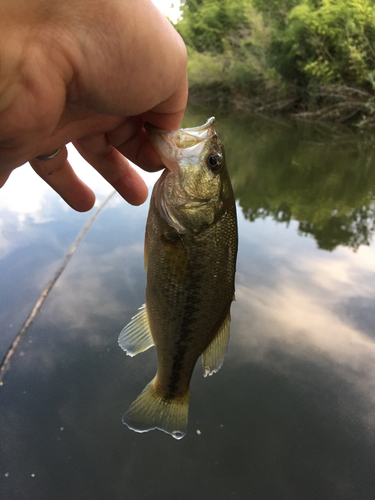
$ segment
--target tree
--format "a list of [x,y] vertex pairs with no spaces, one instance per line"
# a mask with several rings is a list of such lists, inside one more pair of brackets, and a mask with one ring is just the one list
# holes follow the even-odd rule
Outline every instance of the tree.
[[184,39],[187,45],[199,52],[210,52],[214,54],[221,54],[225,51],[227,38],[230,33],[240,28],[246,18],[245,14],[246,6],[251,2],[248,0],[185,0],[182,6],[182,20],[177,23],[176,27]]
[[375,78],[375,0],[304,0],[291,10],[288,16],[284,39],[294,53],[298,68],[313,82],[324,84],[369,85]]

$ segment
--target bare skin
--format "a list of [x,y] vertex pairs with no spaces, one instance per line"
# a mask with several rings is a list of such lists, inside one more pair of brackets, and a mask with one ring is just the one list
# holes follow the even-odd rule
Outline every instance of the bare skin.
[[[128,159],[149,172],[161,168],[161,159],[152,147],[144,128],[145,121],[164,129],[174,130],[180,127],[187,100],[186,48],[181,38],[169,22],[149,0],[27,0],[0,0],[0,187],[6,182],[12,170],[29,161],[35,171],[74,209],[80,211],[90,210],[95,201],[95,193],[77,177],[67,159],[66,143],[72,142],[81,155],[130,203],[136,205],[143,203],[147,197],[147,188],[141,177],[130,165]],[[36,156],[49,156],[61,147],[62,151],[53,159],[44,162],[35,160]]]

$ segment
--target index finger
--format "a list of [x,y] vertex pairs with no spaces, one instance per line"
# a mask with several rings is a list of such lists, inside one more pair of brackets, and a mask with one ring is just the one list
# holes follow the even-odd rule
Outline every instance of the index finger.
[[188,95],[188,86],[187,75],[185,75],[176,91],[167,99],[142,115],[145,120],[156,127],[167,130],[179,130],[183,118],[187,103]]
[[118,192],[126,201],[133,205],[140,205],[146,201],[148,193],[148,189],[143,179],[130,164],[127,158],[121,154],[120,149],[118,150],[109,143],[105,134],[94,134],[74,141],[73,144],[84,159],[94,167]]

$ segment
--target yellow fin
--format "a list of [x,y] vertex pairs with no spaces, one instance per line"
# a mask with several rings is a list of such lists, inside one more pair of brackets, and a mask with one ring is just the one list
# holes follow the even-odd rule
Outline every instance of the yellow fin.
[[203,374],[205,377],[209,375],[209,376],[217,372],[222,366],[226,351],[229,339],[230,327],[230,313],[229,311],[216,335],[202,355]]
[[119,335],[118,342],[120,346],[128,355],[133,356],[148,349],[149,348],[154,345],[149,325],[146,307],[145,304],[141,306],[139,311],[123,329]]
[[171,435],[176,439],[180,439],[185,436],[188,419],[188,415],[190,396],[190,391],[187,392],[186,396],[173,399],[167,399],[160,395],[155,387],[156,376],[145,388],[142,392],[132,404],[122,418],[122,422],[127,425],[130,429],[141,433],[156,429],[163,431]]

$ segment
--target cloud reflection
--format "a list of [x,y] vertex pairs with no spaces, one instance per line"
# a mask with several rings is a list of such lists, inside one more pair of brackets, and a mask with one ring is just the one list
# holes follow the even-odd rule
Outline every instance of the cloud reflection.
[[[231,340],[231,345],[240,363],[254,362],[266,365],[272,370],[282,372],[291,378],[295,377],[293,360],[305,360],[306,365],[313,363],[328,375],[326,383],[330,384],[334,378],[339,378],[349,385],[352,391],[364,399],[365,407],[362,417],[374,428],[375,418],[375,341],[345,314],[346,305],[354,296],[373,301],[375,296],[375,247],[363,247],[356,254],[347,249],[340,249],[332,254],[320,252],[291,252],[288,259],[272,273],[272,280],[265,282],[253,281],[251,275],[241,272],[241,261],[237,278],[236,301],[233,311],[234,330]],[[258,268],[273,260],[272,251],[266,247],[264,261],[260,259],[252,261],[257,275],[267,271]],[[360,409],[353,407],[351,411],[354,418]],[[276,351],[283,354],[275,358],[271,353]],[[347,402],[341,401],[344,408]]]
[[[122,202],[106,207],[90,229],[43,306],[4,380],[0,411],[3,468],[9,473],[7,486],[13,498],[20,498],[25,490],[35,499],[48,493],[52,499],[63,488],[68,498],[75,498],[84,490],[91,499],[110,497],[153,498],[157,483],[159,497],[178,496],[183,490],[189,499],[203,493],[208,498],[220,496],[246,498],[251,490],[259,498],[278,498],[293,486],[294,498],[353,498],[340,493],[345,490],[358,492],[357,497],[362,498],[374,476],[370,461],[373,454],[367,435],[374,430],[374,343],[359,326],[348,320],[347,303],[355,297],[372,299],[374,295],[375,256],[373,247],[361,248],[356,254],[343,248],[330,253],[319,251],[313,238],[300,238],[292,224],[287,228],[267,219],[250,224],[240,215],[240,248],[238,266],[236,301],[233,305],[231,336],[228,354],[220,373],[204,380],[199,362],[192,383],[192,399],[188,438],[178,446],[162,433],[136,434],[123,428],[120,417],[128,405],[155,373],[156,355],[154,348],[131,360],[117,347],[117,335],[144,300],[143,240],[147,206],[131,207]],[[44,247],[69,246],[67,232],[74,218],[72,212],[67,224],[39,224],[37,235]],[[36,289],[46,284],[37,277],[59,261],[43,258],[29,278]],[[26,281],[15,257],[13,270],[15,282],[8,285],[18,293]],[[30,245],[22,253],[34,262],[42,247]],[[29,483],[30,473],[43,480]],[[162,450],[163,460],[155,462],[154,458]],[[171,488],[171,477],[178,478]]]
[[[6,183],[0,190],[0,259],[7,255],[19,245],[21,236],[23,240],[29,242],[36,232],[34,224],[42,224],[58,220],[65,214],[71,218],[77,215],[32,169],[28,163],[14,170]],[[68,145],[68,152],[69,160],[77,174],[96,194],[96,207],[100,205],[113,190],[112,186],[104,180],[102,176],[83,159],[72,145]],[[153,185],[161,172],[149,173],[133,165],[136,170],[140,173],[149,188]],[[117,195],[111,202],[111,206],[121,205],[124,201]],[[78,214],[82,221],[85,221],[86,214]]]
[[[43,213],[48,212],[48,205],[53,197],[60,202],[61,208],[67,212],[71,210],[61,198],[34,172],[28,163],[14,170],[6,183],[0,190],[0,212],[5,210],[21,214],[23,219],[27,214],[31,214],[34,220],[39,221],[44,221]],[[111,185],[105,181],[101,175],[82,158],[74,147],[68,144],[68,158],[78,176],[93,189],[97,196],[96,205],[100,204],[103,199],[108,196],[113,189]],[[152,186],[159,174],[157,173],[149,173],[144,171],[133,164],[133,166],[142,176],[148,186]]]

